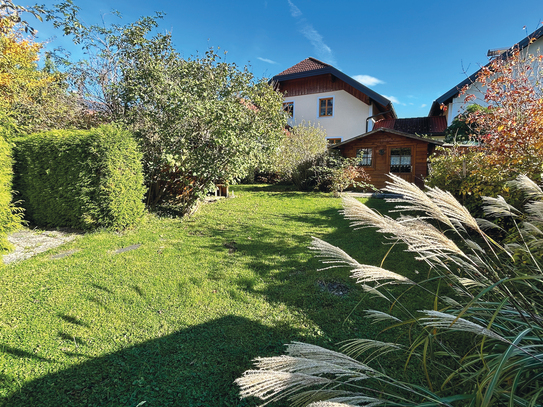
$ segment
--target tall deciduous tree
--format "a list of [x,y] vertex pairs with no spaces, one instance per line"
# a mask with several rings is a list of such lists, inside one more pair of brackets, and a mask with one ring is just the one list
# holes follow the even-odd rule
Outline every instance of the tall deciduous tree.
[[[476,100],[486,108],[469,109],[462,117],[464,124],[457,122],[462,127],[470,132],[470,137],[478,141],[479,145],[467,153],[463,150],[447,151],[431,159],[432,172],[427,180],[427,185],[439,187],[450,191],[462,198],[464,204],[479,212],[482,205],[481,196],[508,196],[511,202],[519,204],[511,193],[507,183],[523,173],[540,182],[543,171],[543,57],[528,47],[521,51],[513,50],[492,61],[489,65],[482,68],[475,82],[464,88],[476,87],[482,95],[482,100]],[[474,103],[476,97],[472,94],[465,98],[465,104]]]
[[[73,34],[75,42],[83,46],[91,58],[73,65],[74,86],[85,98],[103,107],[113,120],[124,123],[133,131],[140,143],[144,157],[144,167],[151,205],[166,199],[181,203],[188,209],[217,182],[231,183],[244,176],[275,148],[283,137],[286,116],[282,110],[282,97],[264,80],[256,80],[246,67],[242,68],[227,62],[215,51],[209,50],[202,56],[184,59],[174,50],[170,33],[153,34],[161,14],[154,17],[144,17],[134,23],[123,26],[118,25],[85,27],[72,17],[63,19],[65,32]],[[65,3],[67,16],[72,16],[73,5]]]
[[39,17],[39,9],[30,9],[15,5],[9,1],[0,1],[0,109],[3,116],[12,118],[13,130],[21,132],[31,132],[56,128],[77,127],[85,127],[89,124],[85,119],[92,116],[76,96],[68,91],[65,81],[65,76],[59,72],[45,68],[40,68],[38,64],[42,44],[35,41],[34,36],[26,33],[36,33],[19,15],[24,12],[29,12]]

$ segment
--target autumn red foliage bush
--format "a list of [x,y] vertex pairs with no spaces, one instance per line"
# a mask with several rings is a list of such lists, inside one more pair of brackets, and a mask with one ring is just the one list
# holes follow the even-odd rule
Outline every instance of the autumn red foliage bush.
[[431,160],[431,174],[427,181],[428,185],[450,190],[459,197],[468,197],[473,201],[484,195],[508,195],[507,182],[523,174],[540,183],[543,170],[543,86],[541,81],[543,72],[543,57],[537,53],[532,53],[529,47],[522,50],[512,50],[497,58],[481,69],[475,82],[468,85],[462,90],[462,94],[473,88],[479,89],[484,99],[478,101],[472,91],[464,100],[466,105],[477,103],[484,105],[486,109],[472,109],[462,116],[470,129],[479,129],[470,136],[478,144],[467,151],[443,154]]

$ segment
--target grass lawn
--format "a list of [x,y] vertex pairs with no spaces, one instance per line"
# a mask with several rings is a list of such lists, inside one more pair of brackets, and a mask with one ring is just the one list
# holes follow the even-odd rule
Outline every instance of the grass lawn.
[[[339,213],[342,201],[327,194],[293,192],[281,186],[234,186],[236,198],[205,204],[189,219],[149,215],[145,224],[137,229],[123,233],[95,232],[34,258],[4,267],[0,274],[0,406],[254,406],[255,400],[240,400],[233,380],[250,367],[253,357],[283,354],[284,344],[294,340],[306,341],[335,349],[340,341],[356,337],[396,340],[393,333],[378,334],[384,326],[369,324],[360,311],[367,308],[387,310],[385,301],[365,297],[345,270],[316,271],[321,265],[307,248],[313,235],[339,246],[361,262],[379,265],[389,248],[380,235],[369,229],[353,231]],[[426,274],[426,267],[398,248],[385,259],[384,267],[408,275],[417,269]],[[410,300],[414,310],[431,307],[431,299],[415,296]],[[367,205],[386,210],[386,202],[371,199]],[[50,257],[70,250],[76,252],[63,258]],[[392,359],[381,363],[396,363],[400,371],[404,364]],[[132,250],[116,252],[135,245],[142,245]]]

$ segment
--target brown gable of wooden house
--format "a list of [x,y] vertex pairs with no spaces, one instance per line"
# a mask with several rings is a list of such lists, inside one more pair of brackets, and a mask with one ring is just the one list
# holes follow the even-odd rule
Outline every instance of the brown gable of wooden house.
[[329,148],[339,149],[341,153],[344,157],[356,157],[359,149],[371,149],[372,153],[372,165],[362,167],[367,172],[371,179],[371,183],[380,190],[386,186],[387,176],[391,169],[391,150],[397,148],[410,149],[411,155],[411,171],[408,173],[399,173],[395,174],[409,182],[413,182],[420,187],[423,187],[424,181],[428,174],[428,158],[434,151],[436,145],[442,145],[441,142],[412,135],[389,129],[377,129],[346,141],[332,146]]
[[371,103],[369,96],[365,94],[339,79],[330,74],[320,75],[297,79],[293,79],[280,83],[278,90],[286,97],[291,97],[319,93],[330,92],[340,90],[344,90],[368,105]]
[[309,57],[293,66],[276,75],[277,76],[281,76],[301,73],[313,71],[326,68],[332,66],[314,58]]

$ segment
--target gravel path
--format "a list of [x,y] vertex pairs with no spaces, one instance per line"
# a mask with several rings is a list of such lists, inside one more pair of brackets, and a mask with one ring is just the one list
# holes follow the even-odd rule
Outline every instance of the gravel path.
[[25,260],[37,254],[61,245],[72,240],[77,236],[81,234],[81,232],[68,229],[66,230],[33,230],[23,229],[13,233],[8,236],[8,240],[15,246],[15,250],[3,256],[3,261],[6,265],[12,262]]

